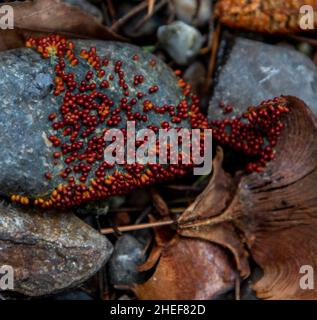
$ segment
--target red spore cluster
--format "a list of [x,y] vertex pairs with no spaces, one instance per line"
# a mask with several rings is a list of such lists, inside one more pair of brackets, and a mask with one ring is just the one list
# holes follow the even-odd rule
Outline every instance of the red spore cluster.
[[212,121],[211,125],[213,129],[213,137],[215,141],[224,146],[228,146],[236,151],[240,151],[246,155],[252,157],[256,160],[247,164],[246,169],[247,172],[262,171],[268,161],[272,160],[275,155],[274,147],[276,146],[278,138],[284,126],[281,117],[289,112],[286,99],[282,97],[271,100],[263,101],[258,107],[249,107],[245,113],[232,119],[228,118],[221,120]]
[[[132,54],[130,61],[115,60],[98,55],[97,48],[82,49],[77,57],[74,43],[58,35],[51,35],[27,41],[26,46],[35,50],[45,59],[50,59],[54,69],[54,88],[52,93],[60,103],[59,109],[51,112],[47,119],[54,134],[49,134],[48,138],[52,146],[52,161],[60,170],[56,180],[56,172],[46,172],[43,178],[52,183],[59,181],[48,196],[35,198],[12,194],[11,200],[27,205],[31,203],[44,208],[56,207],[61,208],[76,206],[89,201],[127,193],[136,188],[167,180],[185,174],[193,164],[131,164],[109,164],[104,158],[106,143],[104,137],[109,129],[114,128],[120,129],[126,142],[127,136],[126,121],[134,121],[142,127],[151,129],[156,133],[161,129],[177,128],[196,128],[203,129],[211,127],[213,132],[213,139],[219,144],[241,152],[256,159],[246,165],[246,172],[261,172],[268,161],[274,159],[276,142],[283,128],[282,116],[289,112],[286,99],[282,97],[263,102],[259,107],[251,107],[241,116],[233,117],[229,115],[233,110],[233,106],[222,103],[219,105],[228,116],[223,120],[212,121],[209,127],[206,117],[200,112],[198,97],[191,92],[191,87],[181,79],[176,80],[176,85],[182,89],[182,98],[173,105],[167,104],[158,105],[152,98],[160,94],[160,88],[156,83],[147,83],[147,74],[125,74],[125,63],[139,64],[143,55]],[[147,63],[149,68],[156,68],[157,64],[156,59],[149,59]],[[84,64],[88,67],[84,74],[80,76],[79,68]],[[162,120],[158,126],[156,120],[159,116]],[[182,158],[179,152],[176,157]],[[174,74],[179,75],[178,69]],[[157,146],[156,153],[160,152]]]

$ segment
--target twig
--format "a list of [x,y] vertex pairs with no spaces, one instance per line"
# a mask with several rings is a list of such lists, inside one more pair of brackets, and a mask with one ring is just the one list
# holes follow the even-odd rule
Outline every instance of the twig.
[[147,0],[148,4],[148,16],[152,16],[154,8],[154,7],[156,0]]
[[126,207],[128,208],[122,207],[118,208],[114,208],[108,211],[108,213],[114,213],[127,211],[125,212],[134,212],[141,211],[144,209],[141,207]]
[[151,209],[151,206],[149,206],[145,208],[141,213],[139,217],[135,220],[135,224],[139,224],[151,211],[152,207]]
[[126,15],[119,19],[111,26],[111,30],[113,31],[117,30],[129,20],[136,15],[142,11],[147,8],[148,5],[147,2],[142,2],[129,11]]
[[184,212],[186,208],[171,208],[170,211],[171,213],[175,213],[176,214]]
[[186,185],[170,185],[172,184],[166,186],[168,187],[166,188],[178,191],[183,191],[200,192],[201,190],[201,188],[197,187],[198,186]]
[[305,37],[301,36],[292,35],[290,36],[289,37],[289,38],[302,42],[306,42],[311,45],[317,47],[317,40],[315,39]]
[[235,284],[235,300],[239,300],[241,299],[240,292],[240,287],[241,283],[240,282],[240,278],[239,275],[236,279]]
[[161,2],[157,3],[153,8],[151,12],[151,14],[148,14],[140,19],[136,25],[135,24],[134,30],[138,30],[140,27],[144,25],[144,23],[148,21],[153,15],[155,13],[163,7],[168,1],[169,0],[161,0]]
[[116,14],[114,6],[112,2],[112,0],[106,0],[107,7],[110,15],[113,20]]
[[211,85],[212,81],[212,76],[215,68],[217,56],[219,45],[221,31],[221,27],[220,23],[218,23],[214,32],[213,33],[212,43],[211,48],[211,53],[209,61],[207,75],[206,84],[207,88]]
[[176,9],[174,1],[168,1],[169,16],[167,20],[167,24],[168,24],[174,21],[175,19],[176,13]]
[[149,228],[159,227],[169,225],[171,225],[175,223],[173,220],[168,220],[166,221],[162,221],[149,223],[145,223],[136,225],[133,225],[118,227],[114,231],[114,228],[105,228],[100,230],[101,234],[108,234],[115,233],[116,231],[123,232],[139,230]]
[[199,12],[201,8],[202,2],[201,0],[196,0],[196,5],[195,12],[193,18],[196,19],[198,18]]

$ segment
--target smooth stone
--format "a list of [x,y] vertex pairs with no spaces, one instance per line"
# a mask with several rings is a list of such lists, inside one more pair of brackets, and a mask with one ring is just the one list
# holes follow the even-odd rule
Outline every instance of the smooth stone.
[[113,250],[112,244],[103,236],[90,227],[70,212],[40,212],[29,209],[7,206],[0,203],[0,266],[9,265],[14,269],[14,286],[13,291],[29,296],[38,296],[47,295],[78,286],[97,272],[109,259]]
[[161,45],[167,52],[176,63],[180,65],[186,65],[196,57],[203,44],[203,37],[199,31],[195,28],[181,21],[176,21],[168,25],[165,25],[160,27],[157,32],[157,36],[159,40]]
[[211,21],[212,17],[212,1],[208,0],[200,0],[200,7],[197,13],[197,6],[199,1],[195,0],[175,0],[174,2],[177,19],[191,25],[200,27],[206,24]]
[[114,285],[120,286],[121,285],[127,286],[135,284],[140,282],[144,280],[141,273],[137,270],[137,266],[141,264],[145,261],[146,256],[144,251],[145,245],[143,244],[134,237],[128,234],[118,239],[115,245],[113,253],[109,261],[108,268],[109,266],[109,274],[110,282]]
[[223,110],[219,108],[219,104],[222,100],[225,104],[232,104],[235,110],[228,115],[232,116],[243,113],[250,105],[256,106],[264,100],[270,99],[282,95],[291,95],[296,96],[303,100],[309,105],[313,112],[317,115],[317,66],[306,56],[295,50],[275,45],[271,45],[256,41],[241,38],[237,38],[230,55],[226,63],[221,70],[209,107],[209,120],[222,119],[228,116],[223,114]]

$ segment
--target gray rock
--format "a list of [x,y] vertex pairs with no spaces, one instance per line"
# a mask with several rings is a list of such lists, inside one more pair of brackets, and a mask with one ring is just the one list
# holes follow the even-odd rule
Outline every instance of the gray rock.
[[199,1],[195,0],[174,0],[176,15],[178,19],[188,24],[199,27],[204,25],[208,23],[211,19],[212,1],[210,0],[200,0],[200,7],[197,13],[197,6]]
[[181,21],[176,21],[168,25],[162,26],[158,30],[157,35],[161,45],[168,53],[175,62],[181,65],[185,65],[189,63],[199,52],[202,46],[203,42],[203,38],[201,34],[198,30],[191,26]]
[[234,107],[233,116],[242,112],[250,105],[257,105],[262,101],[282,95],[293,95],[298,97],[305,101],[317,116],[317,67],[309,58],[295,50],[283,47],[271,45],[256,41],[239,38],[238,37],[227,62],[221,71],[209,108],[209,120],[214,119],[222,119],[224,116],[222,111],[219,107],[219,102],[223,101],[226,104],[232,104]]
[[144,250],[144,245],[139,242],[136,238],[130,235],[124,235],[116,242],[112,257],[109,261],[109,272],[110,282],[114,285],[122,285],[126,286],[135,284],[140,282],[144,280],[141,273],[137,270],[137,266],[141,264],[145,261],[146,256]]
[[[0,175],[0,195],[8,195],[17,194],[38,197],[44,197],[50,194],[58,184],[66,182],[58,175],[65,166],[61,157],[57,165],[54,165],[53,152],[57,151],[48,140],[48,136],[56,133],[51,127],[51,123],[47,118],[53,111],[57,113],[62,102],[62,96],[57,97],[53,96],[53,86],[54,72],[49,59],[42,59],[39,54],[30,49],[24,48],[0,53],[0,97],[1,101],[0,112],[0,162],[1,166]],[[120,60],[124,61],[124,72],[128,75],[127,82],[131,86],[135,74],[142,74],[145,78],[144,83],[138,86],[140,91],[147,92],[149,87],[155,84],[159,86],[159,91],[151,96],[151,100],[155,105],[172,104],[178,103],[182,96],[182,89],[178,87],[176,78],[172,70],[154,56],[133,45],[111,42],[79,40],[74,41],[76,47],[75,52],[78,57],[81,49],[95,46],[99,55],[103,57],[107,56],[113,63],[109,64],[108,70],[113,70],[115,61]],[[122,95],[116,80],[106,93],[115,103],[119,102]],[[83,78],[89,68],[83,59],[79,59],[79,63],[76,67],[76,73],[79,79]],[[167,120],[165,115],[157,115],[150,122],[159,126],[162,121]],[[135,111],[143,111],[143,100],[133,107]],[[43,177],[46,172],[52,173],[52,179],[48,180]],[[139,56],[139,61],[136,63],[131,59],[136,52]],[[151,67],[149,62],[153,58],[157,62],[155,67]],[[139,121],[136,127],[137,131],[142,125]],[[94,178],[94,169],[88,179]],[[122,127],[125,127],[125,121],[122,121]],[[113,173],[109,169],[109,174]]]
[[95,231],[70,212],[64,213],[49,212],[41,213],[35,211],[5,206],[1,203],[0,208],[0,266],[7,265],[12,266],[14,270],[14,291],[30,296],[39,296],[53,293],[79,285],[99,270],[109,258],[112,252],[112,245],[106,238]]
[[102,22],[103,18],[102,12],[95,6],[88,1],[86,0],[63,0],[64,2],[77,7],[81,9],[83,11],[95,17],[96,17],[99,22]]

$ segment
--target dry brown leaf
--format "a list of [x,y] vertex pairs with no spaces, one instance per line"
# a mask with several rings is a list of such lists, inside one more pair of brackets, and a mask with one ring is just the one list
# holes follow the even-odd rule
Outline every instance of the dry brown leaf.
[[77,7],[70,5],[58,0],[35,0],[33,1],[7,3],[14,8],[14,30],[0,30],[0,50],[10,49],[20,47],[24,45],[26,39],[31,36],[38,36],[39,34],[54,33],[58,33],[69,37],[88,38],[108,40],[126,40],[100,23],[96,18],[86,13]]
[[159,214],[163,217],[165,217],[169,215],[169,209],[167,204],[160,194],[153,188],[151,190],[151,194],[154,207],[155,207]]
[[193,239],[189,239],[176,236],[172,241],[162,248],[160,259],[154,274],[148,281],[141,285],[137,285],[132,289],[140,299],[149,300],[157,299],[166,300],[175,300],[186,299],[190,300],[203,299],[210,299],[230,289],[234,286],[236,275],[225,251],[221,248],[209,242]]
[[[229,221],[222,219],[221,213],[225,211],[232,201],[239,181],[238,177],[234,179],[222,169],[223,154],[222,149],[217,148],[217,153],[213,163],[213,175],[209,183],[205,189],[196,199],[184,212],[178,219],[179,228],[179,234],[189,237],[197,238],[209,241],[214,242],[230,250],[235,258],[237,268],[243,278],[245,278],[250,275],[248,259],[248,252],[244,247],[242,240],[237,235],[234,225]],[[195,228],[197,224],[199,227]]]
[[[315,117],[306,105],[300,100],[294,97],[286,97],[290,112],[284,119],[285,127],[276,146],[277,152],[276,158],[268,164],[263,172],[246,175],[239,174],[228,183],[230,179],[228,175],[225,183],[236,188],[231,198],[226,191],[220,192],[225,196],[224,204],[217,207],[217,203],[215,199],[219,199],[219,189],[215,187],[217,176],[211,180],[206,190],[179,219],[179,233],[184,236],[199,238],[215,242],[230,249],[234,256],[237,266],[243,277],[248,276],[247,257],[247,251],[251,254],[254,260],[263,269],[263,276],[254,286],[258,297],[266,299],[317,299],[317,290],[301,290],[300,285],[300,266],[309,265],[317,269],[317,122]],[[222,171],[217,175],[224,177]],[[193,219],[196,213],[197,219]],[[205,205],[201,206],[202,200]],[[315,287],[317,282],[315,277]]]
[[315,11],[315,25],[317,25],[317,0],[246,0],[219,0],[215,7],[215,16],[220,19],[221,23],[233,28],[242,29],[254,32],[271,33],[281,33],[279,34],[299,32],[302,31],[299,26],[300,12],[300,7],[304,5],[311,5]]

